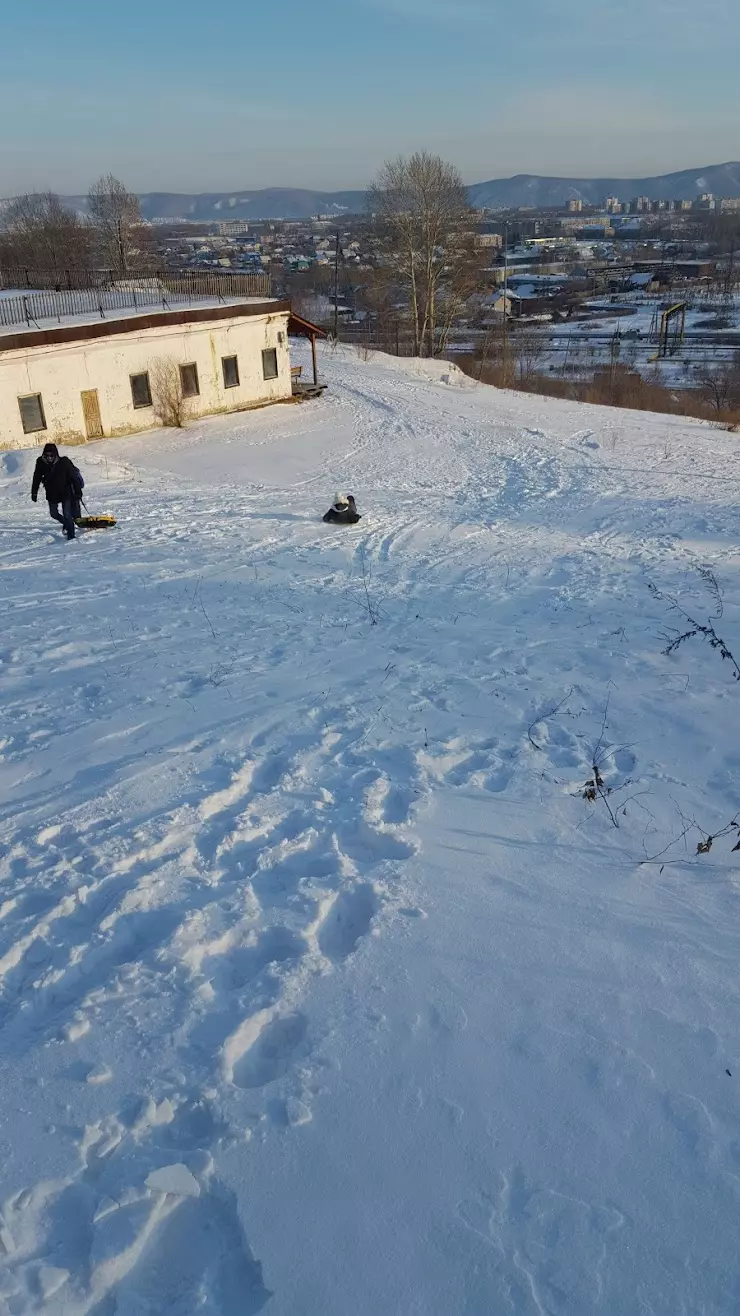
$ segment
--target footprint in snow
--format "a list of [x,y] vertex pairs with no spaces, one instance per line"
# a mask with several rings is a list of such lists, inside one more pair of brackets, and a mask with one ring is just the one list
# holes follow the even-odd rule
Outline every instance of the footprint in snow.
[[290,1015],[275,1015],[264,1025],[248,1048],[236,1062],[233,1069],[233,1081],[237,1086],[245,1088],[261,1088],[281,1077],[287,1072],[294,1053],[304,1045],[309,1022],[303,1014],[297,1012]]
[[318,942],[321,950],[330,959],[336,961],[344,960],[356,950],[360,940],[368,934],[374,917],[378,909],[378,900],[374,888],[368,883],[360,883],[354,887],[339,894],[327,914],[318,934]]

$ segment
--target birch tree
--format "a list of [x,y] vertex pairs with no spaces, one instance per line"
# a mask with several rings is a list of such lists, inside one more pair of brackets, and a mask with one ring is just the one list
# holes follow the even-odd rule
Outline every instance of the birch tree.
[[109,173],[101,178],[92,186],[88,195],[88,207],[91,221],[96,232],[101,256],[106,266],[121,276],[129,274],[134,263],[141,232],[141,213],[139,199],[127,190],[124,184]]
[[369,190],[368,203],[379,274],[398,290],[399,297],[407,304],[415,355],[436,356],[445,351],[452,329],[475,291],[480,289],[484,255],[476,240],[475,218],[459,171],[438,157],[424,152],[386,163]]

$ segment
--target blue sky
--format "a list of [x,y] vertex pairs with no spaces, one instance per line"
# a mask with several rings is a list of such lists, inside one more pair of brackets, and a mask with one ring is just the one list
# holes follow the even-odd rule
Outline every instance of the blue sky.
[[385,158],[424,146],[455,162],[470,182],[521,172],[635,176],[740,158],[739,0],[397,0],[221,0],[213,7],[191,0],[129,0],[122,7],[99,0],[27,0],[7,7],[2,26],[3,77],[0,83],[0,195],[49,186],[63,192],[84,191],[95,177],[111,169],[136,190],[217,190],[282,185],[348,188],[364,186]]

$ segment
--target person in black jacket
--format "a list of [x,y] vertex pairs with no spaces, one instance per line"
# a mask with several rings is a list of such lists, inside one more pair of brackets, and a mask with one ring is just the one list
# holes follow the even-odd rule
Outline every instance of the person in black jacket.
[[357,510],[355,499],[351,494],[337,494],[332,506],[322,518],[325,523],[332,524],[355,524],[362,518]]
[[[80,500],[84,483],[80,472],[68,457],[60,455],[55,443],[47,443],[36,463],[32,484],[31,497],[33,502],[37,501],[39,486],[43,483],[51,517],[63,525],[66,537],[70,540],[75,538],[75,518],[80,512]],[[62,509],[60,514],[59,503]]]

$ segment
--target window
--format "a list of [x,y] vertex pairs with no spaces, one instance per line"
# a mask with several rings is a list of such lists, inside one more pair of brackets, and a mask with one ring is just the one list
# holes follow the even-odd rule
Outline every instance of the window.
[[266,381],[278,378],[278,370],[277,351],[274,349],[267,349],[262,352],[263,371],[263,376]]
[[184,398],[194,397],[199,395],[199,385],[197,365],[193,363],[191,364],[181,365],[179,369],[182,394]]
[[238,362],[236,355],[222,358],[222,365],[224,385],[225,388],[230,388],[238,386],[240,381],[239,377]]
[[142,373],[130,376],[131,389],[134,408],[143,408],[152,406],[152,399],[148,372]]
[[23,429],[26,434],[47,430],[42,401],[41,394],[34,394],[18,398]]

